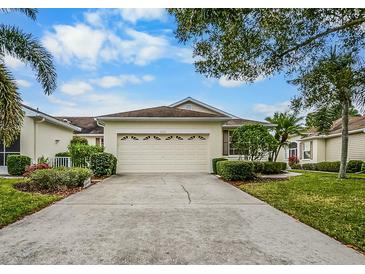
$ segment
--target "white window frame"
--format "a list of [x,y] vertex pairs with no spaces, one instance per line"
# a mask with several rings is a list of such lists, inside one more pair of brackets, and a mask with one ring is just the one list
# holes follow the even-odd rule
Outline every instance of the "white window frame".
[[[312,159],[312,155],[313,151],[312,150],[312,146],[311,141],[304,141],[302,146],[302,159],[304,160],[308,160]],[[306,148],[306,144],[308,144],[309,147]],[[308,152],[309,152],[309,155],[305,153]]]
[[[299,157],[298,153],[298,149],[299,145],[298,142],[292,141],[294,142],[290,142],[285,148],[285,159],[289,159],[290,155],[291,150],[292,151],[293,151],[297,152],[295,154],[297,158]],[[290,144],[291,144],[294,143],[296,144],[296,148],[290,148]]]
[[20,142],[20,137],[18,137],[19,139],[16,140],[16,142],[19,142],[19,151],[9,151],[9,147],[8,149],[1,141],[0,144],[3,148],[3,151],[0,152],[0,156],[1,154],[3,158],[3,165],[0,165],[1,167],[5,167],[7,166],[6,163],[6,155],[20,155]]
[[[228,130],[228,156],[239,156],[239,154],[233,153],[235,154],[231,154],[231,150],[232,138],[233,131],[232,130]],[[236,148],[235,150],[232,146],[232,151],[235,152]]]

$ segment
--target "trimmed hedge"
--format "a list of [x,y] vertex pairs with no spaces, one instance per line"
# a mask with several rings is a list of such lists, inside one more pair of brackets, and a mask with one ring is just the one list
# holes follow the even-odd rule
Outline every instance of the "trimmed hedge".
[[55,154],[55,157],[71,157],[71,155],[69,151],[65,151],[67,152],[60,152]]
[[227,161],[228,159],[220,157],[221,158],[213,158],[212,161],[212,165],[213,173],[216,174],[217,174],[217,163],[220,161]]
[[340,161],[332,161],[334,162],[329,162],[311,163],[307,163],[295,165],[292,166],[293,169],[297,169],[310,170],[319,171],[334,172],[338,172],[340,167]]
[[86,138],[78,136],[74,136],[70,142],[70,145],[79,144],[81,144],[88,145],[88,142]]
[[27,156],[21,155],[9,155],[7,158],[7,164],[8,172],[10,175],[21,176],[25,171],[28,165],[29,166],[31,163],[31,158]]
[[254,165],[250,162],[242,161],[235,160],[237,161],[221,161],[217,162],[217,173],[225,180],[233,181],[238,180],[247,180],[251,179],[255,177],[253,166]]
[[365,162],[362,163],[361,171],[364,172],[365,172]]
[[363,161],[359,160],[350,160],[347,164],[347,168],[346,166],[347,172],[352,173],[360,172],[362,168]]
[[268,162],[263,162],[263,168],[261,172],[261,173],[266,174],[278,174],[282,172],[284,170],[286,170],[287,164],[283,162],[274,162],[266,161]]
[[85,180],[86,180],[92,176],[91,170],[84,168],[55,168],[53,169],[40,169],[33,172],[30,176],[31,182],[40,189],[52,190],[53,191],[68,188],[82,187]]
[[99,176],[108,176],[112,175],[116,173],[116,169],[117,159],[114,155],[109,153],[102,152],[100,153],[96,153],[91,155],[90,158],[90,167],[94,174],[94,175]]

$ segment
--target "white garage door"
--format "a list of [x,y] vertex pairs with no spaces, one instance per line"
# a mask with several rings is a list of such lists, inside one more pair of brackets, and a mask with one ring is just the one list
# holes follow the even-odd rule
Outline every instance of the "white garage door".
[[179,135],[118,135],[118,173],[129,172],[208,172],[208,135],[187,135],[183,134]]

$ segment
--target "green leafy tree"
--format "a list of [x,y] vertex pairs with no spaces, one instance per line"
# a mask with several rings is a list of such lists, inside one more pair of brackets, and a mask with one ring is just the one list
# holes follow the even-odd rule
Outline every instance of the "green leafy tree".
[[[307,128],[313,128],[317,130],[321,134],[327,134],[332,126],[334,121],[335,121],[342,117],[342,106],[337,104],[337,105],[330,104],[327,106],[323,106],[317,110],[313,112],[307,114],[306,119],[306,124]],[[360,116],[360,114],[356,108],[350,106],[349,111],[349,116]]]
[[[0,24],[0,139],[6,145],[10,145],[19,135],[23,122],[23,118],[24,114],[21,105],[21,98],[18,92],[18,88],[15,80],[12,74],[7,68],[5,64],[4,57],[7,55],[14,57],[29,65],[35,72],[38,80],[41,84],[45,94],[50,94],[56,89],[56,75],[55,68],[52,61],[52,57],[31,34],[25,33],[18,28],[10,25]],[[0,9],[0,12],[8,13],[13,11],[23,13],[31,19],[36,21],[37,9]]]
[[256,161],[260,160],[269,155],[269,153],[275,149],[278,145],[278,144],[274,137],[270,133],[266,126],[260,125],[255,125],[244,125],[238,128],[233,131],[232,140],[234,149],[236,149],[241,159],[243,155],[247,159],[251,161]]
[[272,158],[275,163],[279,154],[281,148],[288,144],[288,140],[291,135],[298,135],[302,134],[303,129],[300,123],[302,119],[301,117],[297,117],[293,114],[287,112],[283,113],[276,112],[272,117],[268,117],[264,120],[276,125],[273,129],[274,133],[274,137],[279,145],[272,150]]
[[[180,43],[192,43],[196,70],[206,76],[218,78],[223,77],[230,79],[250,82],[273,75],[274,73],[283,72],[287,75],[297,74],[314,69],[319,60],[326,58],[326,53],[335,45],[340,53],[351,52],[355,57],[365,46],[365,9],[168,9],[169,13],[175,16],[177,27],[175,34]],[[344,132],[343,139],[340,178],[344,177],[344,160],[347,154],[347,144],[346,136]],[[348,117],[349,105],[341,104],[343,118]],[[317,105],[318,110],[329,102],[322,101],[322,105]],[[347,133],[347,124],[346,121],[343,125],[343,130]],[[354,60],[357,66],[362,66],[358,60]],[[303,93],[303,98],[308,94]],[[364,103],[359,98],[358,102]]]
[[293,99],[292,103],[295,110],[304,109],[321,109],[324,107],[333,105],[341,105],[342,113],[342,133],[341,156],[341,164],[339,174],[339,178],[346,178],[346,168],[348,149],[348,133],[349,111],[350,107],[354,104],[359,105],[365,105],[365,66],[363,66],[354,53],[338,54],[335,48],[327,55],[320,59],[309,69],[303,71],[300,76],[291,82],[299,87],[300,95]]

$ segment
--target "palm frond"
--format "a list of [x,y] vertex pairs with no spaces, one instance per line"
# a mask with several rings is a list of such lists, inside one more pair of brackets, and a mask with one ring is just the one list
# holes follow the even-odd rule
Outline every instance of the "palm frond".
[[19,135],[23,122],[23,113],[21,105],[21,99],[16,86],[14,79],[9,71],[6,69],[4,64],[0,63],[0,140],[7,146],[14,142]]
[[1,8],[0,11],[5,13],[14,12],[20,12],[24,14],[28,17],[32,19],[32,20],[36,20],[37,14],[38,14],[38,10],[33,8]]
[[37,75],[37,79],[41,84],[46,94],[51,94],[56,88],[56,78],[57,76],[52,57],[48,51],[30,34],[26,34],[14,26],[0,25],[0,56],[6,54],[13,56],[30,65]]

